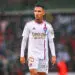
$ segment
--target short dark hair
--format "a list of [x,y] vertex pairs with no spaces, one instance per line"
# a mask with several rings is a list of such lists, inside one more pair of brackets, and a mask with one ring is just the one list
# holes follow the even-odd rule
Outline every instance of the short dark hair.
[[43,7],[41,8],[45,9],[43,5],[37,4],[36,3],[35,7]]

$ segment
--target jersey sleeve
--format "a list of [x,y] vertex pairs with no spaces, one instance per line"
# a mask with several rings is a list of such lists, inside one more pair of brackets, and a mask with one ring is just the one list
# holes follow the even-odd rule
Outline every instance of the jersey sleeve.
[[53,39],[54,37],[54,32],[52,26],[49,26],[48,35],[49,45],[52,56],[56,56],[55,51],[55,47]]
[[20,57],[24,57],[25,47],[26,49],[26,44],[29,34],[29,29],[27,23],[26,26],[24,28],[22,36],[23,36],[21,44],[21,52]]
[[52,26],[50,24],[48,27],[48,37],[49,39],[53,39],[55,36],[54,35],[54,31]]
[[29,36],[29,30],[28,23],[27,23],[24,28],[22,35],[24,38],[24,36],[27,37]]

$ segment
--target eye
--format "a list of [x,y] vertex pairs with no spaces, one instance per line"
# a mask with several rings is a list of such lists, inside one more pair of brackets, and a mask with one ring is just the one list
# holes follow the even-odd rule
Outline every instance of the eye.
[[38,12],[41,12],[39,9]]

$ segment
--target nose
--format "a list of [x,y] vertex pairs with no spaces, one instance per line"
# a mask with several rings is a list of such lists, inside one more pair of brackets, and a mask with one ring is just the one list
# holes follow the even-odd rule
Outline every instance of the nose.
[[38,15],[38,12],[35,12],[35,15]]
[[36,11],[35,15],[37,18],[39,16],[37,12]]

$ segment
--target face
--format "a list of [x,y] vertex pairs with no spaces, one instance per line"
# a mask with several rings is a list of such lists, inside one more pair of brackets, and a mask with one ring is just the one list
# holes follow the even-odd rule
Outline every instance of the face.
[[43,19],[43,17],[45,14],[45,12],[43,8],[41,7],[35,7],[34,9],[34,13],[35,19]]

